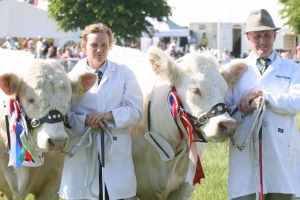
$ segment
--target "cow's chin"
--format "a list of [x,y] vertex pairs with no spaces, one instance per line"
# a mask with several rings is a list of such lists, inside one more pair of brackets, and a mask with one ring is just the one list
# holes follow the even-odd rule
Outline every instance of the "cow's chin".
[[226,116],[223,116],[221,115],[210,119],[202,128],[201,126],[201,130],[205,139],[208,141],[215,142],[223,142],[225,141],[231,136],[235,133],[236,129],[236,121],[233,119]]

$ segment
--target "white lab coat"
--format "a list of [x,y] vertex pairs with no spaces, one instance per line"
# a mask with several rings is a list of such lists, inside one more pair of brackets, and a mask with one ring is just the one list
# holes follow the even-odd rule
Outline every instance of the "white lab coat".
[[[86,129],[84,122],[87,114],[93,111],[104,112],[112,111],[115,123],[111,129],[111,135],[105,134],[105,157],[104,180],[111,200],[131,197],[136,195],[136,180],[132,158],[131,136],[127,128],[131,125],[138,123],[142,115],[143,97],[135,76],[133,72],[127,67],[107,60],[107,66],[99,86],[96,83],[85,95],[72,97],[71,112],[68,116],[70,124],[72,127],[72,134],[70,137],[70,146],[76,145]],[[92,133],[89,142],[80,149],[74,156],[70,158],[66,156],[60,188],[60,196],[65,199],[98,199],[99,189],[99,182],[98,178],[99,172],[99,166],[97,154],[97,148],[100,152],[100,135],[96,133]],[[88,71],[86,59],[82,59],[75,67],[71,73],[75,73],[78,71]]]
[[[281,193],[294,194],[300,198],[300,136],[297,128],[296,119],[296,114],[300,109],[300,66],[290,60],[281,59],[275,52],[274,59],[262,77],[256,66],[256,62],[257,56],[252,53],[245,60],[248,65],[248,69],[239,81],[232,89],[227,96],[227,100],[230,105],[236,105],[242,96],[246,94],[250,89],[259,88],[264,91],[267,103],[267,108],[263,120],[262,144],[263,166],[263,184],[264,193]],[[228,196],[230,199],[255,193],[259,191],[258,151],[257,146],[258,140],[256,140],[256,146],[253,146],[253,140],[250,140],[245,149],[241,152],[230,143],[229,173],[228,178],[229,191]],[[252,116],[251,114],[244,117],[241,123],[238,124],[238,128],[234,138],[235,142],[239,144],[246,140],[250,131],[252,123]]]

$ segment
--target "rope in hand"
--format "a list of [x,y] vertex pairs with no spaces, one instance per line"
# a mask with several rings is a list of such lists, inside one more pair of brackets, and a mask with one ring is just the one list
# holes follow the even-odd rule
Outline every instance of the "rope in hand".
[[[233,146],[237,148],[240,152],[244,150],[244,148],[248,145],[252,135],[253,140],[258,134],[260,126],[261,128],[263,116],[265,111],[265,98],[263,97],[257,97],[259,98],[258,101],[260,102],[258,106],[253,112],[253,120],[250,132],[245,140],[240,144],[239,144],[235,141],[233,137],[230,138],[231,141]],[[253,144],[255,143],[255,140],[254,139]],[[256,160],[255,157],[254,159]]]
[[[250,132],[247,137],[245,141],[241,144],[236,143],[232,136],[231,140],[232,144],[232,145],[237,148],[240,152],[244,150],[244,149],[248,144],[251,138],[252,138],[252,144],[253,162],[256,164],[257,168],[257,176],[258,190],[256,193],[256,200],[263,200],[263,181],[262,160],[262,138],[261,133],[263,117],[266,109],[266,102],[264,97],[258,97],[258,99],[256,99],[259,103],[257,107],[253,112],[253,120]],[[259,145],[257,148],[257,141],[259,138]],[[259,149],[259,151],[256,150]]]

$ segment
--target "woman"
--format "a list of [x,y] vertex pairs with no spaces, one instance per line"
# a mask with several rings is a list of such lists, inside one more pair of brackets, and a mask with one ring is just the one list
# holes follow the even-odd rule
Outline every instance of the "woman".
[[89,25],[82,31],[82,47],[87,56],[78,63],[70,73],[76,73],[79,71],[90,71],[98,73],[98,82],[87,93],[82,96],[77,96],[72,98],[71,111],[67,117],[72,128],[70,136],[70,145],[73,157],[66,157],[63,172],[60,190],[60,197],[64,199],[99,199],[99,188],[102,182],[100,162],[101,161],[100,134],[104,134],[105,140],[105,167],[103,171],[103,178],[106,188],[106,199],[124,199],[136,196],[136,181],[131,153],[131,137],[127,128],[132,125],[137,124],[141,118],[143,101],[142,94],[134,74],[128,67],[112,62],[107,59],[108,53],[112,47],[114,40],[113,34],[110,28],[101,23]]

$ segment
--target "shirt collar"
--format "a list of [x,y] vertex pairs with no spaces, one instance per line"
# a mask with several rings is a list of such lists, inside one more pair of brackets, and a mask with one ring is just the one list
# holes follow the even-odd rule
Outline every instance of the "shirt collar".
[[100,71],[103,73],[105,72],[103,71],[105,71],[107,67],[107,63],[108,63],[106,59],[105,62],[97,69],[96,70],[88,65],[87,63],[87,59],[85,63],[86,65],[86,69],[90,72],[92,72],[96,73]]
[[[271,54],[268,56],[266,57],[269,58],[271,60],[271,64],[276,58],[276,54],[277,55],[275,51],[273,50]],[[259,57],[255,54],[253,52],[249,53],[251,54],[251,57],[254,58],[252,59],[256,61]]]

